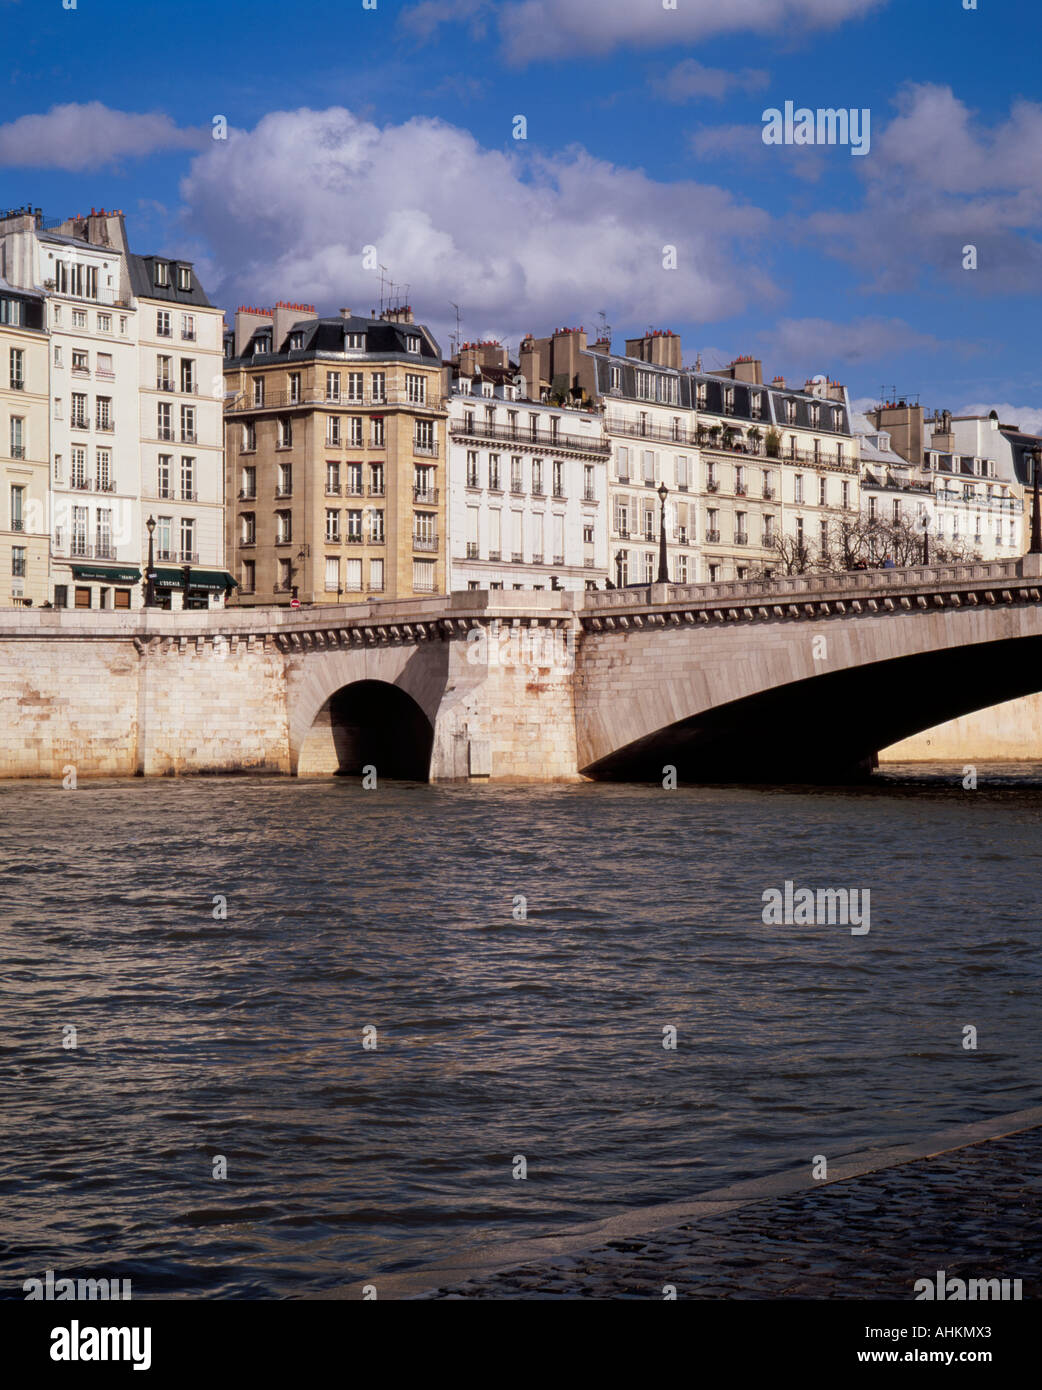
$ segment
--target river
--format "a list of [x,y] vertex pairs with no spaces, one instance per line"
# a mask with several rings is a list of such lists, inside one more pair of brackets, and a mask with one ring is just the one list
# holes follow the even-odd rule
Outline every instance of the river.
[[[253,778],[0,784],[0,1067],[3,1079],[0,1248],[3,1298],[20,1298],[22,1280],[43,1275],[132,1278],[134,1296],[264,1297],[298,1295],[440,1257],[456,1249],[684,1196],[799,1162],[1037,1103],[1042,1093],[1039,926],[1042,879],[1042,766],[980,768],[977,789],[963,789],[960,768],[895,766],[857,788],[419,785]],[[763,892],[785,885],[869,889],[871,927],[764,925]]]

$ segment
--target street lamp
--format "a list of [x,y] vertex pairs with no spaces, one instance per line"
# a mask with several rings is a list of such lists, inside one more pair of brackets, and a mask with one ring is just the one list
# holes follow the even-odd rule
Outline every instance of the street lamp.
[[929,549],[929,541],[928,532],[930,524],[930,519],[929,514],[924,513],[921,520],[921,524],[923,532],[922,562],[923,566],[928,566],[930,562]]
[[1029,553],[1036,554],[1042,554],[1042,512],[1040,512],[1040,468],[1042,468],[1042,447],[1036,446],[1032,452],[1033,462],[1033,505],[1031,542]]
[[663,481],[658,489],[658,493],[660,500],[660,524],[659,555],[657,583],[669,584],[665,522],[665,504],[668,493],[668,489]]
[[155,518],[151,516],[147,519],[146,526],[149,538],[148,553],[148,559],[146,571],[145,607],[156,607],[155,585],[156,573],[154,562],[154,533],[156,526]]

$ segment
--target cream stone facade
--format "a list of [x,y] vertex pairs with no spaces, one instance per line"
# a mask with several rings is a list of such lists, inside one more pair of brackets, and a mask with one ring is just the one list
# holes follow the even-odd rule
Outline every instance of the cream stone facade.
[[48,600],[49,568],[48,484],[49,476],[49,374],[48,341],[44,327],[42,295],[15,289],[0,278],[0,487],[0,607],[40,605]]
[[225,374],[226,488],[230,499],[226,522],[228,554],[240,586],[235,601],[241,604],[327,604],[371,594],[398,597],[446,591],[446,437],[440,349],[407,306],[371,319],[355,316],[345,309],[337,319],[319,319],[310,306],[279,303],[272,309],[240,309],[226,339]]

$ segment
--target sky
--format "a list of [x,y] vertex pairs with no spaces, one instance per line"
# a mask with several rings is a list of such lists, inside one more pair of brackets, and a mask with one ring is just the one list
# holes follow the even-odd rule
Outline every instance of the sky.
[[[464,339],[497,338],[515,350],[523,333],[609,323],[616,348],[652,326],[681,334],[685,365],[723,366],[739,353],[762,357],[766,374],[798,383],[821,372],[846,384],[858,409],[892,393],[959,413],[996,408],[1004,421],[1042,430],[1037,344],[1042,272],[1042,102],[1038,58],[1042,19],[1037,0],[461,0],[178,0],[0,0],[0,46],[7,75],[0,97],[0,206],[38,205],[54,219],[102,207],[123,209],[133,250],[193,259],[212,301],[226,308],[285,300],[368,313],[379,306],[381,265],[448,351],[459,305]],[[860,155],[848,144],[765,144],[765,110],[852,109],[871,136]]]

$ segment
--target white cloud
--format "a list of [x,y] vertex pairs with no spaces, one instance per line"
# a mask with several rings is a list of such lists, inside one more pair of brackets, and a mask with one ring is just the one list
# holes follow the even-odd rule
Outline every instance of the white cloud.
[[[508,57],[518,62],[569,56],[583,52],[603,54],[622,46],[669,46],[696,42],[726,33],[801,33],[811,27],[832,27],[850,19],[859,18],[886,4],[888,0],[679,0],[675,9],[666,8],[657,0],[502,0],[494,6]],[[402,21],[406,28],[425,38],[444,22],[484,19],[494,8],[487,0],[424,0],[404,12]]]
[[[1007,119],[986,127],[949,87],[916,83],[901,90],[895,100],[899,113],[883,131],[874,133],[871,155],[855,163],[867,186],[862,204],[851,211],[815,213],[808,219],[807,228],[823,241],[829,253],[864,271],[872,288],[891,293],[922,288],[924,275],[958,285],[962,291],[1025,294],[1042,290],[1042,247],[1037,238],[1042,219],[1042,104],[1016,101]],[[976,247],[977,270],[963,269],[964,247]],[[900,228],[900,235],[881,234],[881,229]]]
[[206,132],[180,128],[163,113],[136,113],[114,110],[97,101],[53,106],[47,113],[26,115],[0,126],[0,166],[21,166],[70,170],[96,169],[128,157],[140,157],[157,151],[198,148],[206,137]]
[[751,92],[764,89],[770,79],[766,71],[747,68],[733,71],[706,67],[692,57],[677,64],[652,84],[654,90],[667,101],[678,104],[699,99],[721,100],[732,90]]
[[1042,435],[1042,409],[1037,406],[1019,406],[991,401],[971,403],[952,413],[955,415],[986,416],[995,410],[1001,424],[1017,426],[1026,433]]
[[[396,282],[410,283],[416,311],[446,339],[452,301],[462,305],[467,336],[496,335],[515,342],[521,333],[592,320],[603,307],[616,325],[670,325],[671,318],[714,320],[777,297],[767,276],[734,258],[768,234],[770,217],[715,187],[687,182],[659,183],[639,171],[612,165],[577,147],[550,157],[525,150],[504,153],[482,148],[469,132],[426,117],[381,128],[342,108],[271,113],[251,133],[236,132],[195,159],[181,187],[186,225],[210,244],[220,280],[212,287],[226,301],[308,300],[333,311],[343,303],[367,312],[378,301],[379,275],[362,264],[362,248],[372,245]],[[678,270],[663,270],[663,247],[677,247]]]
[[783,167],[786,176],[794,176],[808,182],[817,182],[825,170],[827,160],[839,147],[785,145],[767,146],[763,140],[763,124],[740,123],[697,127],[688,137],[691,150],[696,157],[703,160],[725,159],[731,162],[737,160],[764,168],[771,164],[779,170]]

